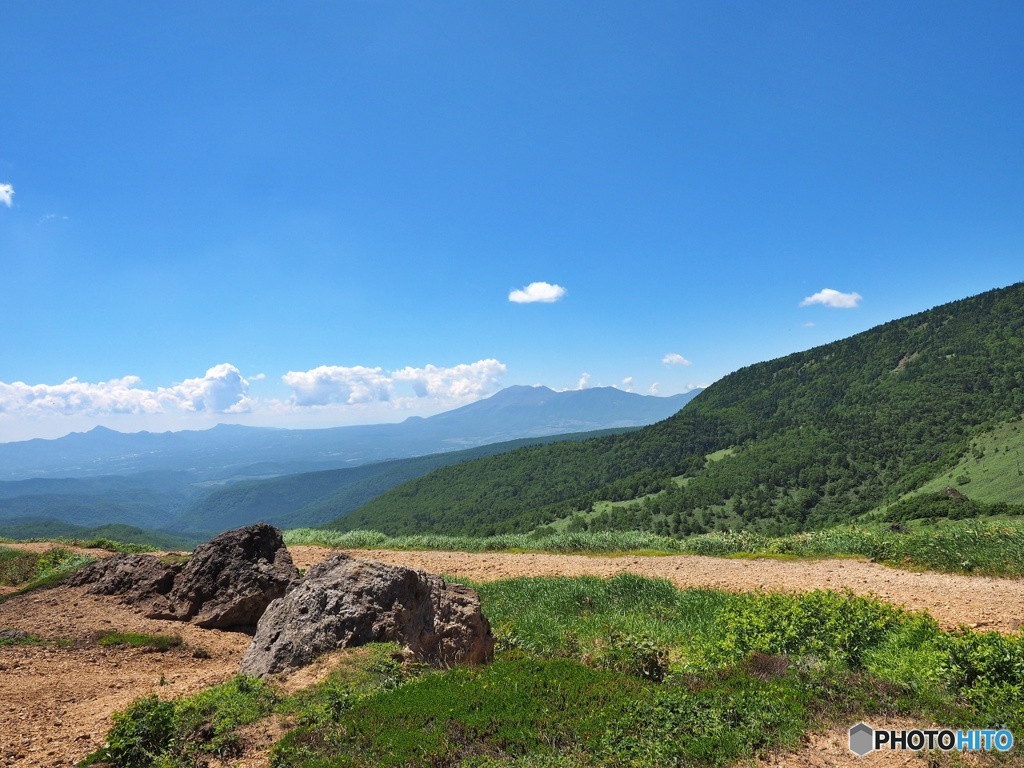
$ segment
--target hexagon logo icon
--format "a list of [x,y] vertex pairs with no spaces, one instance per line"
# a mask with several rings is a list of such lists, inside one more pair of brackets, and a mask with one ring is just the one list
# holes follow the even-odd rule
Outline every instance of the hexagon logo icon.
[[873,728],[862,721],[849,729],[849,749],[858,756],[863,756],[873,751]]

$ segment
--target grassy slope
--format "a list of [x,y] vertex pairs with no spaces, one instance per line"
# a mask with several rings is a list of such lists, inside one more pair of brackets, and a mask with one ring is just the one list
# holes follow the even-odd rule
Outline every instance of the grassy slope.
[[[992,425],[1019,417],[1024,410],[1024,284],[1017,284],[885,324],[851,338],[737,371],[714,384],[674,417],[630,435],[565,446],[529,449],[441,470],[398,487],[330,525],[341,530],[367,528],[394,534],[433,532],[485,535],[528,530],[580,510],[589,510],[595,501],[617,501],[667,491],[631,516],[610,514],[595,523],[610,529],[637,527],[667,533],[708,530],[708,518],[727,510],[733,524],[754,530],[789,532],[850,520],[919,487],[954,466],[973,436]],[[734,451],[723,460],[705,463],[704,456],[730,447]],[[689,478],[683,487],[670,479],[681,474]]]
[[974,500],[988,503],[1005,502],[1013,504],[1024,504],[1024,422],[1017,420],[1001,424],[973,439],[968,449],[954,467],[925,484],[914,493],[940,492],[951,486]]

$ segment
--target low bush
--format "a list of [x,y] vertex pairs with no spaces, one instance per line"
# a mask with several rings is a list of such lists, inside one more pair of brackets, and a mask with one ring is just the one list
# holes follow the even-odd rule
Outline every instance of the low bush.
[[278,699],[276,692],[265,682],[251,677],[239,676],[227,682],[186,698],[166,702],[153,695],[138,700],[121,712],[114,714],[114,726],[109,732],[106,745],[89,756],[82,765],[111,765],[117,768],[188,768],[206,763],[206,757],[229,759],[240,754],[243,746],[237,733],[239,727],[257,720],[271,712]]
[[855,669],[863,665],[864,653],[875,646],[900,623],[902,612],[888,604],[847,593],[842,594],[820,590],[800,595],[760,594],[743,596],[720,612],[718,618],[720,642],[716,651],[723,660],[738,659],[754,652],[802,657],[810,656],[823,661],[838,662]]

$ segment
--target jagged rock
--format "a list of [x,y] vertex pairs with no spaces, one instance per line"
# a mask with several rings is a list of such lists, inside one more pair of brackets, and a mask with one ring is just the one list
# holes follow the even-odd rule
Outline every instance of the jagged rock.
[[253,525],[223,533],[196,549],[174,584],[168,598],[179,617],[205,628],[230,628],[255,625],[271,601],[282,596],[292,581],[298,579],[298,572],[284,543],[280,530],[264,523]]
[[271,601],[283,595],[298,573],[284,544],[280,530],[260,522],[254,525],[223,533],[196,549],[187,563],[166,563],[152,555],[119,555],[91,564],[72,576],[67,582],[71,586],[89,585],[88,594],[120,595],[123,602],[141,609],[147,617],[188,621],[202,627],[225,629],[254,626]]
[[317,656],[333,650],[372,642],[395,641],[407,647],[415,659],[442,667],[463,663],[474,665],[490,662],[493,657],[494,639],[475,592],[460,585],[448,585],[438,576],[400,566],[392,566],[337,554],[310,569],[304,580],[267,608],[242,662],[241,673],[262,676],[290,671],[312,662]]
[[166,563],[156,556],[144,554],[121,554],[94,562],[70,576],[65,583],[71,586],[89,585],[88,594],[121,596],[123,602],[139,609],[149,618],[173,619],[178,618],[167,596],[183,566],[181,563]]

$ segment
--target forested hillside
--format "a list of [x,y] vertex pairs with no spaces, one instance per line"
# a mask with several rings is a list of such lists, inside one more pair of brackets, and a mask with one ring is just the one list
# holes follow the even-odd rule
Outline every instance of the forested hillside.
[[[1019,418],[1024,411],[1024,284],[1016,284],[881,325],[851,338],[741,369],[712,385],[674,417],[634,433],[579,443],[532,448],[443,469],[398,487],[330,525],[343,530],[370,528],[393,534],[440,532],[480,535],[527,530],[577,512],[570,525],[580,528],[637,528],[684,534],[725,525],[783,533],[847,520],[918,487],[954,465],[967,448],[970,438],[987,427]],[[594,502],[645,497],[641,503],[594,510]],[[717,461],[705,461],[706,454],[732,448]]]
[[236,483],[216,489],[197,499],[186,512],[172,522],[171,529],[207,535],[260,520],[282,527],[303,527],[319,525],[351,511],[378,495],[400,484],[439,468],[532,445],[546,445],[554,442],[584,440],[590,437],[628,432],[635,427],[573,434],[528,438],[462,450],[376,463],[347,468],[289,475],[282,477]]

